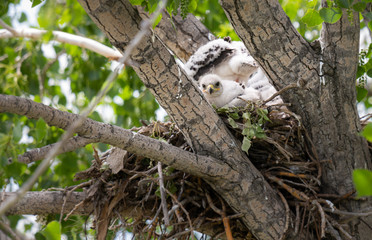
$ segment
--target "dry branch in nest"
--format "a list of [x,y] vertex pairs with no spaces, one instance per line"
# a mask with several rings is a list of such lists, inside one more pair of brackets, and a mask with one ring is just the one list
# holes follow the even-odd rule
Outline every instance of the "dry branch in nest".
[[[148,159],[117,148],[114,148],[100,156],[95,152],[92,167],[75,175],[75,180],[89,180],[88,197],[85,201],[92,201],[94,205],[94,221],[98,239],[105,239],[108,229],[127,229],[141,239],[188,239],[194,234],[193,229],[209,234],[216,238],[221,237],[240,239],[254,239],[240,220],[241,215],[235,212],[201,179]],[[297,234],[301,233],[316,235],[319,239],[327,235],[348,234],[335,219],[332,212],[337,210],[336,202],[351,196],[328,196],[326,200],[319,194],[321,171],[321,166],[311,141],[298,116],[287,110],[264,109],[250,105],[243,109],[225,109],[219,110],[221,118],[225,121],[237,139],[243,142],[242,148],[249,147],[248,154],[249,158],[278,192],[287,208],[287,220],[291,210],[295,215],[296,221],[290,221]],[[160,139],[185,150],[192,151],[175,124],[155,122],[132,130],[144,135]],[[120,214],[127,208],[134,210],[130,217]]]

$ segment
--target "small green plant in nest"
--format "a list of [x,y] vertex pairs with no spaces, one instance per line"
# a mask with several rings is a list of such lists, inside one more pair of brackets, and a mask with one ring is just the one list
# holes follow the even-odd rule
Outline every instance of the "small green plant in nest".
[[263,127],[266,122],[270,120],[268,116],[268,110],[257,105],[252,103],[244,107],[235,107],[225,108],[225,107],[217,109],[216,110],[219,115],[227,118],[227,121],[232,128],[243,136],[241,149],[248,154],[248,150],[250,149],[252,140],[256,138],[265,138],[265,133]]

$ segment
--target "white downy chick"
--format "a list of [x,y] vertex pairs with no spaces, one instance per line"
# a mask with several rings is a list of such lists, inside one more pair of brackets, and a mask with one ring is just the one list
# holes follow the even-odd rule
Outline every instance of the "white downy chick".
[[199,82],[199,86],[207,100],[210,104],[214,105],[218,108],[225,107],[233,107],[244,106],[248,103],[245,101],[255,101],[260,100],[260,96],[258,91],[252,88],[246,88],[245,86],[234,81],[226,80],[221,79],[218,75],[212,74],[207,74],[200,78]]
[[255,60],[250,55],[242,42],[231,42],[222,39],[218,39],[209,42],[198,49],[190,58],[184,67],[186,73],[196,81],[199,81],[200,77],[206,74],[218,74],[222,79],[235,81],[243,83],[250,75],[256,71],[259,67]]
[[[222,39],[218,39],[209,42],[198,49],[190,58],[185,67],[187,74],[200,84],[200,79],[206,75],[215,74],[225,81],[228,80],[244,84],[248,89],[253,88],[258,91],[260,97],[263,101],[267,99],[277,92],[276,90],[257,63],[250,54],[242,41],[231,41]],[[280,95],[271,101],[266,104],[269,105],[274,105],[282,102]]]

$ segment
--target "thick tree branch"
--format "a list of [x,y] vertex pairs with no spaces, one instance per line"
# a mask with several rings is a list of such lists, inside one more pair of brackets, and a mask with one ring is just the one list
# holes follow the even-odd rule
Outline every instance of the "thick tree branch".
[[[62,191],[45,191],[43,192],[27,192],[24,198],[6,212],[7,215],[26,215],[28,214],[33,215],[56,214],[60,214],[64,203],[64,198],[66,197],[66,193]],[[85,200],[87,194],[83,192],[71,192],[70,196],[66,200],[66,202],[63,208],[63,214],[69,214],[74,208],[74,212],[72,215],[87,215],[92,214],[94,206],[92,202],[88,201],[80,206],[81,207],[75,209],[75,206]],[[140,215],[151,215],[152,207],[150,205],[147,213],[145,208],[139,208],[135,205],[131,205],[127,202],[126,206],[121,209],[121,215],[128,218]],[[213,236],[217,234],[223,232],[223,224],[215,224],[207,223],[194,230]],[[13,197],[16,193],[10,192],[6,192],[3,199],[6,200]]]
[[[6,212],[7,215],[25,215],[29,214],[33,215],[54,214],[60,214],[64,203],[64,199],[65,195],[64,192],[56,191],[46,191],[44,192],[27,192],[23,199],[22,199],[15,205]],[[72,192],[66,200],[63,213],[66,214],[70,212],[75,206],[81,202],[86,198],[86,194],[82,192]],[[85,204],[78,208],[77,207],[75,214],[87,215],[93,212],[93,204]],[[18,193],[10,192],[4,192],[4,200],[11,198]]]
[[[188,152],[164,142],[115,126],[94,121],[95,120],[87,119],[74,131],[80,136],[95,142],[101,142],[124,149],[132,153],[159,161],[182,171],[190,173],[197,176],[209,179],[215,178],[219,179],[224,176],[228,175],[237,181],[237,173],[232,170],[227,164],[223,164],[218,160],[211,157],[198,155]],[[46,123],[50,126],[55,126],[65,130],[79,118],[79,115],[61,111],[50,107],[43,104],[34,102],[30,100],[18,97],[5,95],[0,94],[0,112],[8,112],[26,116],[34,119],[43,118]]]
[[[279,197],[255,168],[240,149],[240,145],[236,142],[213,108],[208,104],[195,84],[185,76],[182,70],[177,65],[174,58],[158,39],[148,36],[135,51],[131,59],[139,65],[133,67],[144,83],[150,90],[181,130],[189,144],[197,153],[213,156],[228,164],[234,172],[239,173],[235,177],[238,181],[232,180],[225,177],[208,181],[214,189],[226,200],[233,209],[244,214],[243,220],[249,229],[258,237],[264,239],[279,238],[282,234],[282,228],[285,224],[285,208]],[[79,1],[95,23],[108,37],[113,45],[117,47],[120,51],[124,51],[129,41],[139,29],[141,18],[135,8],[127,1],[108,1],[82,0]],[[263,202],[262,199],[271,199]]]

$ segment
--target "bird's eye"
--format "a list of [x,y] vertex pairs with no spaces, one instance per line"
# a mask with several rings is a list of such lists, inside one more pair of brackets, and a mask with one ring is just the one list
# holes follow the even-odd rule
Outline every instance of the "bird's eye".
[[205,89],[206,85],[205,87],[205,84],[202,84],[202,88]]
[[221,86],[220,85],[220,82],[218,82],[214,85],[217,87]]

